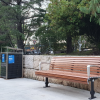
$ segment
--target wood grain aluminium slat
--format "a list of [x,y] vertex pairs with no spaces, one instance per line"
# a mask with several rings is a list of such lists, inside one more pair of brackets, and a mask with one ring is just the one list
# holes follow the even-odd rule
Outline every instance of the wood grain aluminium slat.
[[90,61],[99,62],[100,60],[100,59],[58,59],[56,60],[51,60],[51,62],[62,61],[77,61],[75,62],[80,61],[80,62],[83,61]]
[[[74,75],[78,76],[76,75],[82,76],[86,76],[87,78],[87,74],[83,74],[72,72],[74,73],[70,72],[72,73],[68,72],[63,72],[59,71],[55,72],[54,70],[54,73],[58,73],[69,74]],[[91,76],[92,78],[92,75]],[[94,75],[93,74],[93,76],[94,76]],[[97,75],[96,74],[96,76],[97,76]]]
[[94,64],[95,66],[95,64],[100,66],[100,62],[96,63],[97,62],[55,62],[50,64],[70,64],[68,65],[72,64],[70,65],[74,64],[78,65],[76,64],[83,65]]
[[[60,63],[59,65],[54,65],[53,67],[57,67],[58,66],[58,67],[76,67],[76,68],[87,68],[87,65],[86,66],[83,66],[81,65],[81,66],[80,65],[68,65],[66,64],[66,65],[61,65]],[[97,65],[96,66],[92,67],[93,69],[99,69],[100,68],[100,66],[97,67]],[[92,64],[93,65],[93,64]],[[52,66],[51,67],[52,67]]]
[[[54,66],[53,70],[54,69],[56,68],[63,69],[79,69],[77,70],[81,69],[80,70],[84,69],[82,70],[87,70],[87,67],[83,67],[75,66]],[[94,70],[94,71],[98,70],[99,72],[100,68],[100,67],[92,67],[91,71]]]
[[[82,72],[86,72],[87,74],[87,71],[85,70],[81,70],[69,69],[58,69],[60,68],[56,69],[58,68],[54,69],[55,70],[60,70],[69,71],[73,71],[73,72],[75,71],[80,72],[78,71]],[[98,72],[99,75],[100,71],[94,71],[92,69],[91,73],[97,73]]]
[[[65,69],[73,69],[71,68],[78,69],[86,69],[87,71],[87,67],[85,65],[84,67],[78,66],[59,66],[55,65],[54,68],[58,68],[62,69],[60,68]],[[94,70],[96,70],[100,69],[100,67],[92,67],[91,71],[93,69]]]
[[91,62],[92,63],[84,62],[79,63],[78,61],[78,63],[76,62],[69,63],[68,61],[68,63],[64,62],[62,63],[58,62],[56,63],[50,63],[53,65],[59,65],[57,64],[62,65],[60,64],[69,65],[91,65],[91,64],[100,66],[100,63],[97,63]]
[[[70,68],[74,67],[75,68],[87,68],[87,66],[82,66],[74,65],[76,66],[72,65],[54,65],[55,68],[58,68],[56,67],[61,68]],[[94,67],[91,68],[95,69],[100,69],[100,67],[99,67],[94,66]]]
[[[74,67],[75,66],[75,67],[79,67],[80,68],[80,67],[87,67],[87,65],[78,65],[77,63],[76,65],[73,64],[71,65],[71,64],[54,64],[53,67],[57,67],[58,66],[58,67]],[[100,68],[100,66],[99,65],[94,66],[94,68]],[[51,65],[50,67],[52,67]],[[93,64],[92,65],[93,65]],[[98,67],[97,67],[98,66]]]
[[53,57],[52,60],[59,59],[100,59],[100,57]]
[[[72,82],[84,84],[88,84],[86,80],[85,82],[83,81],[79,81],[68,79],[64,79],[60,78],[52,77],[49,76],[49,78],[53,78],[57,79],[64,80]],[[39,76],[48,77],[44,75],[43,75],[37,75]]]
[[52,62],[56,61],[54,62],[59,61],[83,61],[81,60],[86,61],[100,61],[100,57],[99,59],[80,59],[82,58],[76,59],[78,58],[74,59],[62,59],[64,58],[60,59],[51,60],[51,62]]
[[96,65],[100,67],[100,64],[99,63],[95,63],[91,62],[92,63],[79,63],[81,64],[77,63],[52,63],[52,65],[63,65],[61,64],[66,65],[81,65],[79,66],[84,65],[84,66],[91,65]]
[[92,62],[94,61],[88,62],[66,62],[62,61],[64,62],[53,62],[50,64],[91,64],[91,63],[100,65],[100,62]]
[[[70,72],[83,73],[87,74],[87,72],[82,70],[67,70],[59,69],[55,69],[53,70],[57,70],[61,71],[59,70],[63,71]],[[99,73],[95,72],[90,71],[92,72],[89,73],[93,74],[100,75],[100,71]]]
[[90,60],[99,60],[100,58],[100,57],[98,58],[58,58],[60,57],[51,59],[51,61],[56,60],[54,61],[59,60],[63,60],[61,59],[65,60],[63,59],[70,60],[82,60],[80,59],[87,60],[85,59]]
[[[80,73],[87,74],[87,72],[85,71],[73,70],[75,71],[71,70],[67,70],[59,69],[55,69],[53,70],[60,71],[73,72],[79,73],[82,74]],[[93,72],[89,72],[91,73],[89,74],[100,75],[100,73]]]
[[[80,67],[72,66],[68,67],[70,66],[58,67],[56,66],[55,68],[55,65],[53,69],[58,69],[56,68],[62,69],[66,69],[64,70],[69,69],[70,69],[73,70],[71,69],[76,70],[83,70],[87,71],[87,67]],[[89,71],[94,71],[99,72],[100,70],[100,68],[96,67],[98,68],[93,67],[89,69],[91,70]]]
[[100,63],[100,61],[91,61],[93,60],[89,61],[68,61],[64,60],[66,61],[62,60],[64,61],[59,60],[61,61],[56,61],[52,62],[54,61],[51,62],[52,64],[57,63],[85,63],[83,62],[88,63],[94,62],[92,63],[98,63],[96,64]]
[[58,59],[51,59],[51,61],[60,61],[64,60],[68,61],[68,60],[72,61],[77,60],[75,61],[82,60],[95,60],[93,61],[98,60],[99,62],[100,58],[99,59],[95,58],[97,59],[91,58],[74,58],[76,59],[72,58],[60,58],[62,59],[56,58]]
[[[58,76],[56,77],[56,76],[50,76],[50,74],[49,75],[40,75],[40,76],[49,77],[49,78],[56,78],[56,79],[68,80],[73,82],[79,82],[79,83],[83,83],[83,82],[87,84],[87,79],[84,80],[83,79],[79,80],[79,78],[78,79],[75,79],[75,78],[69,78],[69,77],[68,78],[65,77],[65,78],[64,77],[63,78]],[[69,78],[69,79],[68,79]]]
[[79,62],[81,63],[77,62],[73,62],[71,63],[67,62],[69,63],[63,62],[64,63],[59,62],[55,63],[57,62],[51,64],[81,64],[92,65],[92,64],[95,65],[99,65],[100,67],[100,64],[99,63],[91,62],[92,63],[86,62]]
[[50,77],[50,76],[53,77],[65,79],[68,79],[80,81],[87,81],[87,78],[80,77],[76,78],[78,77],[68,76],[63,75],[59,74],[61,75],[55,74],[50,74],[52,73],[47,74],[45,73],[40,74],[43,75]]
[[[87,71],[87,67],[83,67],[75,66],[57,66],[59,67],[55,66],[54,65],[53,69],[59,68],[60,69],[80,69],[81,71],[81,69],[85,70],[86,69]],[[95,70],[100,70],[100,68],[97,68],[93,67],[89,69],[91,69],[92,72],[92,70],[97,71]],[[52,67],[51,68],[52,70]]]
[[64,62],[53,62],[50,64],[63,64],[61,63],[66,64],[74,64],[72,63],[77,64],[89,64],[87,63],[92,64],[90,63],[99,64],[100,66],[100,62],[96,63],[98,62],[92,62],[94,61],[88,62],[66,62],[62,61]]
[[86,60],[88,59],[84,60],[85,59],[81,60],[72,60],[74,59],[70,60],[62,59],[64,60],[55,60],[50,62],[66,62],[64,61],[69,62],[92,62],[90,61],[96,62],[100,62],[100,58],[99,60],[95,59],[96,60],[92,59],[94,60]]
[[50,61],[53,62],[66,62],[64,61],[69,62],[91,62],[91,61],[96,62],[100,62],[100,60],[84,60],[83,58],[83,61],[81,60],[66,60],[62,59],[64,60],[60,60]]
[[[54,69],[58,69],[56,68],[62,69],[66,69],[64,70],[69,69],[70,69],[73,70],[71,69],[76,70],[82,70],[87,71],[87,70],[86,66],[85,68],[81,67],[75,67],[71,66],[73,67],[54,67]],[[90,68],[90,71],[97,71],[95,72],[100,71],[100,67],[99,69],[97,68]]]
[[[58,69],[69,70],[73,70],[86,71],[87,73],[87,69],[83,68],[85,69],[81,68],[74,68],[76,67],[70,68],[59,68],[61,67],[57,68],[59,67],[53,69]],[[100,70],[94,69],[90,69],[91,72],[97,72],[95,73],[100,72]]]
[[65,63],[63,62],[69,63],[67,62],[71,63],[76,62],[78,63],[83,62],[91,62],[89,63],[93,62],[98,63],[100,62],[100,60],[95,60],[97,61],[91,60],[92,61],[85,60],[87,61],[83,60],[85,61],[79,61],[81,60],[76,61],[72,60],[73,61],[69,60],[58,60],[54,61],[51,61],[51,63],[58,63],[56,62],[61,63]]
[[[81,77],[85,76],[83,77],[86,78],[88,77],[87,74],[81,74],[83,73],[79,74],[81,73],[69,72],[67,72],[63,71],[65,72],[59,71],[55,71],[49,70],[47,71],[37,71],[36,74],[39,73],[43,73],[50,74],[48,73],[54,74],[58,74],[68,76]],[[91,73],[90,77],[98,77],[98,75],[92,75]]]
[[52,58],[72,58],[76,57],[74,58],[78,57],[82,57],[80,58],[84,57],[87,58],[87,57],[91,58],[89,57],[93,58],[91,57],[98,58],[100,57],[98,56],[67,56],[63,57],[65,56],[61,56],[59,57],[57,56]]
[[77,78],[77,79],[70,77],[66,78],[68,77],[65,77],[53,76],[49,74],[50,75],[40,75],[43,76],[55,78],[65,79],[63,80],[67,79],[68,80],[73,80],[73,82],[78,81],[83,82],[87,82],[87,79],[81,79]]
[[59,58],[52,58],[51,61],[56,60],[62,60],[63,59],[70,60],[74,59],[72,60],[82,60],[80,59],[87,60],[85,59],[90,60],[94,60],[92,59],[97,60],[95,59],[99,60],[100,58],[100,57],[98,58],[76,58],[78,57],[74,58],[61,58],[57,57]]

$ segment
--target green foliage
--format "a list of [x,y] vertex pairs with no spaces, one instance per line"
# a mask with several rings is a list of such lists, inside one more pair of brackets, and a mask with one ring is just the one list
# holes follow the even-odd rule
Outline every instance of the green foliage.
[[49,25],[45,25],[43,26],[42,26],[37,30],[35,34],[39,39],[39,44],[43,46],[44,52],[47,50],[50,50],[52,48],[55,52],[58,48],[58,45],[57,44],[58,40],[56,34],[55,35],[54,31],[52,31],[50,27],[47,26]]
[[[12,0],[0,0],[0,34],[2,34],[0,38],[1,39],[3,39],[5,35],[6,38],[9,35],[10,38],[12,43],[15,44],[16,42],[18,46],[19,47],[23,48],[22,46],[24,45],[24,41],[27,40],[28,37],[34,34],[34,33],[38,27],[39,26],[40,26],[43,21],[43,18],[45,14],[45,10],[41,9],[41,2],[44,0],[37,0],[35,1],[31,0],[27,1],[17,0],[10,1]],[[17,43],[19,42],[20,42],[22,43]],[[35,6],[36,5],[38,6]]]
[[94,17],[96,18],[96,22],[99,23],[100,26],[100,0],[82,0],[78,7],[79,7],[79,8],[82,12],[86,14],[90,14],[90,20],[91,22],[91,18]]
[[81,18],[81,13],[79,13],[79,10],[77,8],[77,3],[73,2],[75,1],[70,1],[70,2],[67,0],[68,1],[64,0],[59,1],[55,0],[51,0],[51,4],[50,2],[48,9],[47,10],[48,13],[46,15],[51,22],[50,25],[55,32],[57,34],[61,37],[59,38],[66,41],[67,37],[67,36],[71,35],[69,36],[74,36],[74,32],[75,34],[77,29],[78,29],[78,24],[80,16]]
[[77,9],[78,4],[80,1],[81,0],[74,1],[76,0],[60,0],[62,1],[55,0],[51,0],[51,4],[50,2],[48,9],[47,7],[47,11],[48,13],[46,15],[51,22],[50,21],[50,26],[57,36],[58,36],[60,42],[61,41],[66,41],[67,49],[67,51],[68,49],[70,53],[71,51],[72,46],[71,41],[72,37],[77,36],[75,35],[79,35],[78,34],[80,19],[82,16],[82,15],[78,8]]
[[[72,41],[74,44],[77,39],[76,37],[80,36],[78,35],[84,35],[85,33],[87,37],[88,35],[88,41],[89,41],[94,44],[98,47],[100,47],[100,37],[99,39],[100,28],[97,22],[99,23],[100,20],[99,15],[100,11],[99,6],[99,0],[66,0],[68,1],[64,0],[59,1],[57,0],[51,0],[51,1],[47,9],[46,20],[45,18],[46,26],[40,27],[38,31],[37,36],[40,36],[41,38],[41,43],[44,43],[42,44],[47,45],[46,48],[51,45],[53,49],[52,43],[53,38],[50,40],[50,35],[52,38],[52,35],[55,39],[56,46],[59,42],[66,41],[66,44],[69,36],[72,37],[73,41]],[[51,43],[50,45],[48,41],[50,41]],[[58,48],[55,46],[54,46],[54,47]],[[47,37],[47,41],[46,39]]]

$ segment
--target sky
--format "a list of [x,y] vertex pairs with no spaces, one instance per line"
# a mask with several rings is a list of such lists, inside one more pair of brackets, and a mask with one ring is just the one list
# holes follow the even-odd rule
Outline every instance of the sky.
[[[41,3],[42,4],[42,7],[41,8],[46,10],[47,7],[47,8],[49,3],[51,2],[49,0],[44,0],[44,2]],[[33,44],[33,41],[34,39],[32,39],[32,37],[34,37],[35,35],[33,35],[27,39],[26,44],[29,42],[31,46]],[[29,16],[32,16],[34,14],[32,12],[29,14]],[[40,42],[37,40],[36,43]],[[26,21],[30,22],[29,20]],[[32,40],[31,42],[30,39]],[[37,5],[35,5],[36,7]],[[29,38],[31,38],[29,39]],[[27,0],[26,0],[27,1]],[[30,42],[29,41],[30,41]]]

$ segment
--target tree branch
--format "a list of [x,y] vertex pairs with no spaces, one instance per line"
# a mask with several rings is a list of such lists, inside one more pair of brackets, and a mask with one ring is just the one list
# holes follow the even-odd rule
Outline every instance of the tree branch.
[[2,0],[0,1],[7,5],[10,5],[8,3]]
[[0,1],[7,5],[11,4],[12,5],[17,5],[10,2],[6,2],[3,0]]

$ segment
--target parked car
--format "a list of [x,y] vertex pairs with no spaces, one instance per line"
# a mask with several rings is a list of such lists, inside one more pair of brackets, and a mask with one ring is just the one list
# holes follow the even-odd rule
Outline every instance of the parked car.
[[24,54],[28,55],[32,55],[34,53],[31,51],[26,51],[26,53]]
[[53,50],[49,51],[48,50],[44,53],[47,54],[54,54]]
[[38,50],[34,50],[34,54],[36,55],[40,55],[42,53]]
[[28,55],[32,53],[30,51],[26,51],[26,55]]
[[50,52],[49,50],[49,54],[54,54],[53,50],[51,50]]

